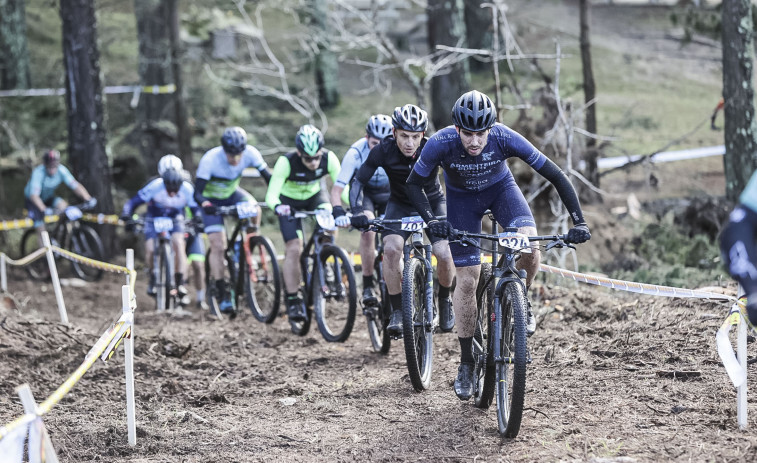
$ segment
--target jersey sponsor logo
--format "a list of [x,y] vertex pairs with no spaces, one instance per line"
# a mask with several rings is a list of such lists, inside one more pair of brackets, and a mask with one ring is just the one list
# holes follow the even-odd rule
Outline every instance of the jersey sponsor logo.
[[306,175],[306,173],[302,172],[296,172],[295,175],[297,177],[305,177]]
[[318,177],[322,176],[322,168],[317,168],[315,171],[315,175]]
[[482,171],[490,169],[491,167],[500,163],[502,161],[498,161],[494,160],[496,161],[491,161],[473,164],[461,163],[451,163],[449,168],[461,171]]
[[486,162],[487,161],[491,161],[491,156],[495,153],[492,151],[490,152],[482,153],[481,156],[482,156],[482,160]]

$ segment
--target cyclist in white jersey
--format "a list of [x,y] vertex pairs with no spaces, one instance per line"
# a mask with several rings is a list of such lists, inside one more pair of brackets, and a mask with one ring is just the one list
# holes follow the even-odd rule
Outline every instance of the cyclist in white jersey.
[[[350,221],[343,208],[341,199],[343,192],[367,157],[372,148],[379,144],[385,137],[392,134],[392,122],[389,116],[381,114],[371,116],[366,126],[366,135],[352,144],[343,158],[339,175],[331,191],[330,200],[333,207],[333,215],[338,226],[343,227],[350,227]],[[368,219],[375,219],[374,211],[380,215],[384,213],[390,195],[389,180],[383,168],[378,168],[370,180],[364,187],[364,200],[365,214]],[[362,233],[359,247],[360,251],[363,280],[363,297],[362,301],[364,306],[377,303],[377,298],[373,291],[375,248],[375,232],[367,231]]]
[[[251,167],[257,169],[268,184],[271,174],[259,151],[247,143],[247,133],[240,127],[230,127],[225,130],[221,138],[221,145],[206,152],[201,159],[195,177],[195,200],[203,207],[203,221],[210,245],[210,255],[209,264],[211,277],[216,283],[209,289],[219,302],[219,308],[223,313],[234,314],[236,310],[228,282],[224,276],[224,261],[225,233],[223,217],[216,214],[218,206],[232,205],[244,201],[256,202],[252,195],[239,187],[244,168]],[[260,223],[261,213],[260,206],[257,213],[256,224]]]

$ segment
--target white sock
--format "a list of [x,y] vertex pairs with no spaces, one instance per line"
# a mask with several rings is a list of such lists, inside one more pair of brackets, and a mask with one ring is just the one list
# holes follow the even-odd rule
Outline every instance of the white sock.
[[205,290],[203,289],[198,289],[197,292],[197,301],[201,301],[204,300],[205,296]]

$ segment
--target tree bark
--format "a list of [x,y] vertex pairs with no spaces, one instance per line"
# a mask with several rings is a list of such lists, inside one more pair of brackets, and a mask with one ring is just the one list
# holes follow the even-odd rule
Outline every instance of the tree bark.
[[[431,107],[430,118],[434,127],[438,129],[451,124],[451,110],[457,98],[462,94],[470,90],[469,66],[466,61],[460,61],[446,67],[431,79]],[[429,0],[427,4],[427,19],[429,49],[433,52],[438,44],[456,47],[465,47],[465,25],[463,17],[463,8],[461,0]]]
[[0,0],[0,89],[6,90],[30,88],[31,81],[30,79],[29,58],[27,43],[24,0]]
[[308,17],[317,45],[317,53],[315,57],[315,78],[319,99],[319,103],[322,108],[333,108],[339,103],[339,67],[337,57],[331,47],[330,33],[332,33],[328,18],[329,7],[331,2],[326,0],[308,0]]
[[755,123],[753,73],[754,48],[753,44],[754,34],[750,0],[724,0],[722,4],[723,76],[724,120],[724,131],[726,152],[724,158],[724,166],[726,181],[726,196],[735,202],[757,166],[757,141],[754,134],[757,127]]
[[[485,0],[464,0],[464,8],[465,34],[468,48],[487,50],[491,49],[492,45],[492,30],[491,9],[482,7],[483,4],[492,2]],[[469,60],[469,66],[471,71],[481,71],[488,70],[490,66],[487,61],[473,57]]]
[[188,120],[188,114],[183,95],[183,81],[180,57],[182,52],[179,31],[180,33],[180,21],[178,11],[178,0],[168,0],[167,3],[169,11],[170,39],[171,60],[173,77],[176,89],[173,95],[173,100],[177,130],[178,146],[179,155],[182,159],[185,169],[192,173],[196,171],[193,157],[191,141],[192,133]]
[[[159,0],[134,0],[139,47],[139,72],[141,86],[166,85],[174,83],[172,63],[171,34],[171,23],[173,16],[170,11],[175,2],[166,2]],[[177,131],[175,121],[175,112],[172,106],[174,96],[166,93],[160,94],[147,93],[140,96],[137,112],[137,130],[139,131],[140,149],[147,178],[155,174],[158,161],[164,154],[177,152],[176,139]]]
[[[105,149],[106,143],[103,104],[103,91],[97,42],[94,0],[60,0],[60,14],[62,21],[62,36],[63,58],[66,75],[65,84],[68,127],[69,161],[77,179],[98,202],[97,211],[107,213],[113,213],[113,201],[111,191],[111,174],[107,155]],[[108,255],[113,248],[113,227],[101,227],[100,230]]]
[[[585,118],[586,130],[592,134],[597,134],[596,111],[596,104],[592,103],[596,96],[596,91],[591,56],[590,29],[590,6],[588,0],[579,0],[580,14],[580,45],[583,75],[583,87],[586,106],[585,113]],[[597,164],[597,159],[599,154],[596,148],[596,139],[589,137],[586,142],[587,151],[583,157],[586,163],[585,177],[596,186],[599,187],[599,176]]]

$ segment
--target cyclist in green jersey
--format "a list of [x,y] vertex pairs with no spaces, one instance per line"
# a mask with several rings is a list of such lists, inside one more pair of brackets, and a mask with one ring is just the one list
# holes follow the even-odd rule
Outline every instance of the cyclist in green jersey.
[[299,262],[303,247],[303,236],[301,219],[291,219],[292,211],[301,210],[306,211],[320,209],[332,210],[326,191],[321,189],[321,179],[328,174],[335,183],[340,171],[340,164],[336,154],[324,147],[324,138],[320,130],[311,125],[302,125],[295,136],[296,151],[285,154],[278,159],[273,170],[266,196],[266,203],[279,217],[280,228],[285,242],[285,258],[283,266],[287,311],[289,318],[294,321],[304,320],[307,315],[303,301],[298,292],[302,278]]

